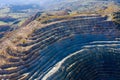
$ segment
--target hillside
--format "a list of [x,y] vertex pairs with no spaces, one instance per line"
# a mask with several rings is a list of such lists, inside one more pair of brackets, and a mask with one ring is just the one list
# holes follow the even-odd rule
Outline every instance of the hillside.
[[[119,19],[120,15],[119,8],[117,0],[113,0],[116,2],[112,2],[112,0],[91,0],[87,1],[83,0],[68,0],[70,1],[64,0],[48,0],[50,4],[45,6],[43,10],[31,16],[26,20],[22,24],[19,28],[7,33],[0,41],[0,80],[57,80],[120,80],[120,32]],[[41,3],[41,6],[46,4],[47,0]],[[82,2],[84,4],[78,4]],[[92,5],[97,4],[94,6]]]
[[[42,4],[41,2],[41,7],[42,5],[45,9],[46,10],[61,10],[68,9],[82,11],[86,11],[86,10],[90,11],[90,10],[94,11],[94,9],[99,8],[101,9],[105,7],[110,3],[114,3],[118,5],[120,5],[120,1],[118,0],[45,0]],[[47,4],[48,3],[50,4]]]
[[[30,23],[26,26],[14,31],[1,41],[2,41],[0,45],[1,52],[0,57],[1,55],[0,65],[1,71],[0,69],[1,74],[0,79],[12,79],[10,80],[17,79],[25,79],[23,80],[31,79],[35,79],[42,80],[40,79],[46,80],[46,79],[49,74],[49,68],[52,67],[64,58],[69,55],[73,53],[73,54],[77,51],[82,49],[83,46],[92,45],[96,45],[96,46],[101,44],[104,46],[107,46],[105,49],[108,47],[110,49],[111,46],[106,45],[115,45],[119,47],[119,41],[115,40],[120,36],[120,31],[117,29],[115,24],[111,21],[107,21],[107,18],[99,15],[90,15],[88,16],[77,16],[74,18],[57,21],[46,24],[40,24],[40,22],[35,20]],[[94,43],[94,42],[98,41],[98,43]],[[114,41],[112,42],[108,42],[106,41]],[[6,76],[2,76],[3,73]],[[93,44],[89,43],[93,42]],[[54,76],[54,74],[50,76]],[[56,78],[53,80],[57,80]],[[52,78],[48,79],[51,80],[51,79]]]
[[[38,11],[42,9],[39,5],[35,4],[28,4],[24,5],[18,4],[20,5],[13,4],[15,5],[11,4],[4,4],[3,6],[1,2],[0,5],[0,39],[5,36],[3,35],[6,34],[6,33],[16,29],[24,25],[30,23],[28,22],[33,21],[29,19],[28,21],[29,16],[31,16],[31,17],[35,15]],[[6,30],[3,34],[4,29],[6,29]],[[9,28],[8,28],[4,26],[9,26]]]

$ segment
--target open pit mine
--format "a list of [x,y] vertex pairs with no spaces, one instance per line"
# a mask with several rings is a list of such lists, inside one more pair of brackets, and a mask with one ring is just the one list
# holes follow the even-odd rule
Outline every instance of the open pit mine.
[[[0,55],[0,80],[53,80],[120,80],[120,43],[119,39],[120,35],[120,30],[118,30],[116,25],[110,20],[105,16],[96,15],[93,15],[89,16],[79,16],[72,18],[68,20],[64,20],[56,21],[49,23],[45,25],[35,25],[38,27],[26,40],[26,42],[17,44],[12,50],[11,48],[6,48],[5,52],[1,54]],[[1,44],[0,48],[3,49],[2,47],[9,43],[12,38],[6,38]],[[14,50],[15,47],[16,50],[16,47],[20,47],[24,50],[22,51],[18,51]],[[40,24],[38,20],[34,23],[29,23],[33,26],[36,24]],[[30,27],[32,26],[27,26]],[[16,34],[11,34],[14,35]]]

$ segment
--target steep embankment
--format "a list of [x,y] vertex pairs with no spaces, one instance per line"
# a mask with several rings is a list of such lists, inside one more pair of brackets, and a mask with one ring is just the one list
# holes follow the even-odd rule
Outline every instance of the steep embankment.
[[[29,37],[25,37],[26,41],[22,43],[17,42],[17,46],[13,45],[17,48],[9,48],[6,49],[7,53],[3,54],[4,53],[0,54],[0,63],[1,61],[0,68],[0,79],[6,79],[15,80],[20,79],[27,80],[31,80],[35,79],[40,80],[76,80],[80,79],[85,80],[102,80],[100,79],[109,80],[110,78],[113,80],[118,80],[120,79],[119,66],[120,66],[119,62],[120,62],[119,58],[120,54],[119,55],[120,42],[115,40],[120,36],[120,31],[118,30],[117,29],[115,24],[111,21],[107,21],[107,17],[95,16],[84,16],[76,18],[67,20],[65,20],[59,21],[47,24],[41,25],[36,20],[35,23],[31,23],[25,28],[18,31],[14,35],[14,36],[17,34],[16,38],[19,35],[24,36],[28,34],[32,33]],[[17,52],[13,49],[18,49],[18,48],[22,48],[21,50],[25,49],[26,51]],[[2,46],[9,45],[8,41],[7,40],[5,45],[5,40],[2,44],[1,49],[3,49]],[[35,30],[32,34],[33,28],[40,28],[37,30]],[[9,38],[9,43],[12,38]],[[27,32],[26,34],[24,33]]]

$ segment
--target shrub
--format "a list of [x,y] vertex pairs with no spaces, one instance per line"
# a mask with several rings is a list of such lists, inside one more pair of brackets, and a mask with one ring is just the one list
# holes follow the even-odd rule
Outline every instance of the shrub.
[[27,42],[26,39],[21,39],[21,43],[24,44]]

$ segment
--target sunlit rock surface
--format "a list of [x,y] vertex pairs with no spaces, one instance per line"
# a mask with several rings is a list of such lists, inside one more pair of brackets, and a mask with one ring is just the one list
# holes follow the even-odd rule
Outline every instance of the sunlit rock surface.
[[[69,80],[119,80],[120,78],[120,71],[119,73],[120,67],[120,41],[115,40],[120,37],[119,36],[119,30],[116,29],[116,25],[111,21],[107,21],[107,17],[95,16],[83,16],[77,18],[65,21],[59,21],[39,29],[34,32],[29,39],[33,41],[24,44],[20,44],[20,46],[27,47],[32,45],[33,47],[29,50],[25,52],[20,53],[16,53],[12,51],[8,50],[8,55],[13,56],[12,58],[7,59],[8,63],[5,64],[0,66],[0,79],[5,79],[16,80],[20,79],[21,80]],[[5,56],[0,56],[3,60]]]

